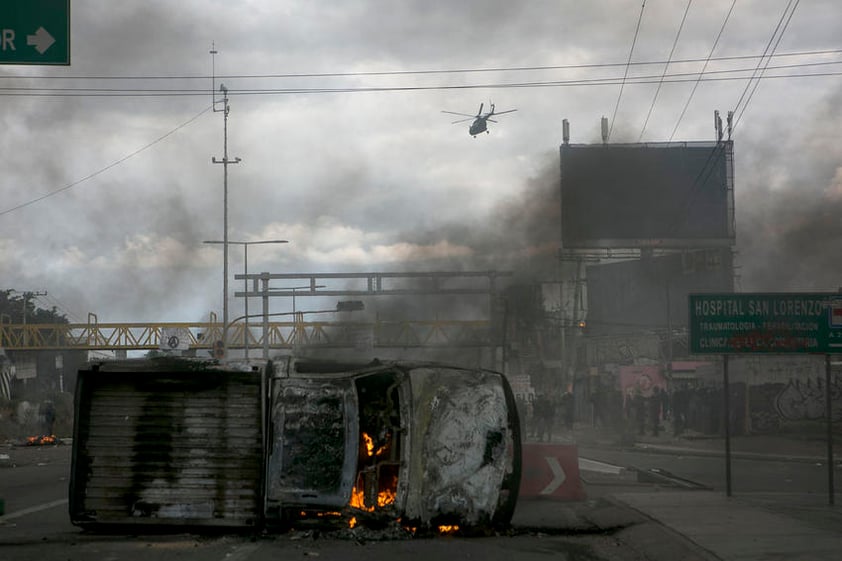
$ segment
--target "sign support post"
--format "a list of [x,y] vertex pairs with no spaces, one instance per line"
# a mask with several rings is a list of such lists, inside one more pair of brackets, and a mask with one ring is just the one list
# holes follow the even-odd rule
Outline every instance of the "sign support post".
[[729,372],[729,364],[728,355],[723,355],[724,410],[725,448],[726,470],[726,496],[731,497],[732,493],[731,460],[730,423],[730,395]]
[[833,435],[832,430],[833,424],[831,390],[831,355],[826,353],[825,358],[826,367],[825,378],[826,412],[827,428],[827,455],[828,477],[828,495],[829,505],[833,506],[835,502],[834,467],[833,450]]
[[731,478],[729,354],[781,354],[798,353],[825,356],[825,391],[828,480],[828,501],[831,506],[835,503],[833,444],[833,408],[831,388],[831,354],[839,352],[842,347],[842,293],[724,293],[720,294],[690,294],[688,300],[689,308],[690,348],[691,354],[723,354],[726,463],[726,490],[728,497],[732,495]]

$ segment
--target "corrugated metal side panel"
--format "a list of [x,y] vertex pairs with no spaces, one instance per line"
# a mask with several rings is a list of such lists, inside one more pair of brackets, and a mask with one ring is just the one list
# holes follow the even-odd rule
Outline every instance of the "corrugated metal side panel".
[[71,519],[76,524],[133,524],[255,526],[260,521],[262,485],[261,381],[259,373],[207,370],[183,372],[81,372],[77,392],[77,426],[75,435],[70,500]]

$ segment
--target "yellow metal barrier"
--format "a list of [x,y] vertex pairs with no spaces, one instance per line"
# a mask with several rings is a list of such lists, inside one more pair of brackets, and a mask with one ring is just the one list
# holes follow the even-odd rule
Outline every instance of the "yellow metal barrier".
[[[270,349],[291,348],[298,346],[330,346],[339,347],[363,345],[377,347],[483,346],[499,344],[489,321],[467,321],[442,320],[438,321],[356,322],[270,322],[265,333],[261,324],[250,324],[247,332],[243,323],[236,323],[228,326],[228,348],[244,348],[247,341],[249,349],[257,350],[264,347],[264,337]],[[11,350],[161,350],[164,335],[172,330],[188,335],[190,349],[211,349],[215,342],[222,339],[223,326],[220,322],[134,323],[98,323],[95,315],[90,314],[88,323],[64,324],[18,324],[0,323],[0,348]]]

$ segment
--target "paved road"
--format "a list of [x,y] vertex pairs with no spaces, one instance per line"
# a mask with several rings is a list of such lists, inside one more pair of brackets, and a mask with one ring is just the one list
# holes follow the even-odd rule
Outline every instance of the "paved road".
[[330,534],[302,531],[279,535],[194,534],[190,533],[152,534],[99,534],[84,532],[69,523],[66,501],[70,463],[70,445],[42,449],[18,448],[2,451],[12,455],[14,466],[0,467],[0,496],[6,499],[6,515],[0,518],[0,558],[18,561],[88,561],[94,558],[126,561],[167,560],[274,561],[281,559],[323,558],[344,561],[388,558],[395,560],[472,558],[493,561],[564,559],[574,561],[661,561],[679,559],[706,561],[712,559],[693,544],[632,509],[601,499],[572,503],[545,501],[522,501],[518,504],[512,530],[502,535],[468,538],[455,536],[381,540],[382,534],[345,532]]
[[[827,467],[823,462],[785,461],[771,457],[746,458],[732,458],[732,490],[734,494],[757,493],[801,493],[827,496]],[[645,470],[656,468],[664,469],[678,476],[701,483],[716,490],[724,491],[726,487],[725,457],[672,451],[658,452],[655,448],[648,451],[621,450],[604,447],[593,447],[579,445],[580,456],[626,467],[633,467]],[[842,486],[842,470],[837,469],[837,487]]]

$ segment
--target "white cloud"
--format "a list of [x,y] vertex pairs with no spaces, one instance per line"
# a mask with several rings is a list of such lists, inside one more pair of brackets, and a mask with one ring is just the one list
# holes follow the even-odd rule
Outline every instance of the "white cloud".
[[[572,142],[599,142],[599,117],[611,117],[618,101],[614,138],[637,141],[657,84],[620,84],[590,86],[502,87],[508,84],[624,76],[623,65],[547,70],[305,77],[300,74],[528,67],[623,63],[627,58],[641,2],[634,0],[583,2],[407,2],[395,3],[244,0],[122,3],[92,0],[74,5],[71,67],[2,67],[8,87],[145,89],[144,96],[4,96],[0,212],[81,180],[169,133],[211,104],[211,43],[216,43],[215,86],[224,80],[231,93],[228,138],[229,156],[243,159],[228,169],[230,239],[289,239],[290,245],[249,249],[249,267],[274,270],[409,268],[434,260],[473,263],[472,259],[490,259],[502,239],[506,256],[544,242],[530,238],[534,211],[549,192],[532,184],[555,160],[564,117],[570,121]],[[201,316],[218,303],[221,250],[200,242],[223,237],[223,167],[210,161],[223,155],[223,116],[210,112],[135,156],[59,194],[0,217],[0,268],[7,283],[62,293],[107,317]],[[796,191],[814,201],[838,186],[839,77],[762,80],[735,134],[738,224],[752,225],[759,214],[774,222],[785,209],[772,198]],[[748,0],[738,3],[713,56],[761,54],[787,0]],[[675,140],[711,140],[713,110],[734,109],[746,81],[702,81],[678,129]],[[778,52],[825,49],[837,40],[836,2],[825,0],[798,7]],[[633,61],[666,59],[685,3],[647,4]],[[692,5],[675,57],[704,60],[732,2],[713,0]],[[668,139],[694,83],[667,82],[661,89],[643,140]],[[502,117],[476,140],[441,110],[471,113],[488,101],[519,111]],[[810,264],[832,274],[837,249],[830,245]],[[708,69],[753,68],[757,60],[711,62]],[[663,65],[630,66],[629,76],[661,74]],[[747,253],[755,249],[750,226],[737,239]],[[699,71],[702,62],[671,65],[670,71]],[[239,273],[243,251],[230,248],[231,267]],[[174,89],[190,95],[158,97],[150,90]],[[778,65],[819,59],[793,57],[774,61]],[[389,86],[405,89],[393,91],[341,91]],[[339,91],[295,93],[304,87]]]

